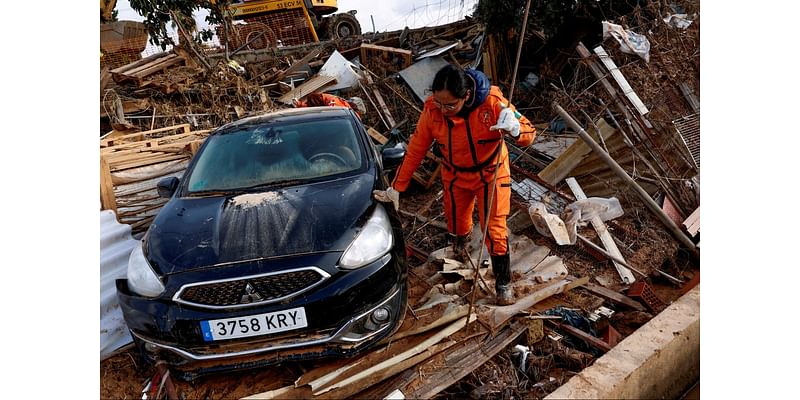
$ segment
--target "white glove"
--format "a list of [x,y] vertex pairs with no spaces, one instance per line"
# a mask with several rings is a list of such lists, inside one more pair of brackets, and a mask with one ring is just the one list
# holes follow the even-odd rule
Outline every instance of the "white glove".
[[373,193],[374,198],[382,202],[392,202],[394,206],[395,210],[399,210],[399,192],[394,189],[393,187],[389,187],[386,191],[380,190],[374,190]]
[[504,108],[500,113],[497,123],[490,128],[490,130],[499,130],[501,129],[507,131],[511,136],[515,138],[519,136],[520,130],[520,122],[516,117],[514,111],[509,108]]

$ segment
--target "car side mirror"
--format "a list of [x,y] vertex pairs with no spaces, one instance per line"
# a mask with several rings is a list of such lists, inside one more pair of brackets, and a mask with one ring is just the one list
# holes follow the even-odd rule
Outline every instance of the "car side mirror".
[[177,188],[180,180],[176,177],[169,177],[161,180],[157,183],[157,190],[159,197],[166,198],[171,198]]
[[400,165],[407,151],[403,148],[395,147],[390,148],[384,148],[381,152],[384,169],[391,169],[395,168]]

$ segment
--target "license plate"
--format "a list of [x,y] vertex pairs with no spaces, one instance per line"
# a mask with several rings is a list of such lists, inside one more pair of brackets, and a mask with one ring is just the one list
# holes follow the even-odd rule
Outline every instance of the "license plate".
[[241,317],[202,321],[200,323],[204,341],[210,341],[223,340],[254,336],[264,335],[292,330],[302,328],[308,326],[304,307],[300,307],[287,310]]

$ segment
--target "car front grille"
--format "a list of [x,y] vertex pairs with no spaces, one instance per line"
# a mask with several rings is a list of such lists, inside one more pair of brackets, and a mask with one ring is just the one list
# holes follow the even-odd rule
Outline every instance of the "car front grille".
[[244,307],[252,305],[277,302],[309,290],[316,286],[329,277],[327,273],[315,267],[308,267],[299,269],[233,279],[184,285],[174,298],[178,302],[208,308],[229,308]]

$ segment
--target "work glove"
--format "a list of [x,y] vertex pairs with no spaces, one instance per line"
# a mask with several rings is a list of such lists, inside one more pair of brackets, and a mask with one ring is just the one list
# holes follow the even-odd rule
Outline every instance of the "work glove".
[[490,130],[504,130],[508,132],[512,137],[517,138],[520,133],[520,123],[516,116],[514,111],[509,108],[504,106],[503,110],[500,113],[498,120],[496,124],[490,127]]
[[392,187],[390,187],[386,190],[374,190],[373,195],[376,200],[383,202],[392,202],[394,206],[395,210],[399,210],[399,192]]

